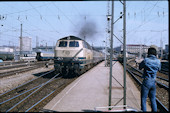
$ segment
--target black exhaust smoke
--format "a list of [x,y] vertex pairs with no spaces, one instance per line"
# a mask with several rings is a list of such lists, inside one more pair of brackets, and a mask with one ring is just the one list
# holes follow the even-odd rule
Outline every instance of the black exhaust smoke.
[[97,32],[96,28],[97,30],[96,23],[92,21],[90,21],[86,22],[88,21],[84,22],[83,24],[79,24],[83,27],[80,27],[79,35],[82,39],[87,40],[91,40],[92,42],[95,38],[95,36]]

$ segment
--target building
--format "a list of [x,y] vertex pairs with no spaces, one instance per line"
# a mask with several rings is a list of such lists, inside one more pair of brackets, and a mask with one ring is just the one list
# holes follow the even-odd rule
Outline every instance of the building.
[[22,37],[22,40],[20,37],[20,46],[21,54],[27,54],[31,52],[32,50],[32,44],[31,40],[33,40],[29,37]]
[[7,46],[0,46],[0,52],[14,52],[14,48]]
[[[140,44],[130,44],[126,46],[126,52],[129,53],[139,55],[141,52],[141,54],[146,53],[147,53],[149,46],[144,45]],[[121,45],[121,51],[123,51],[123,45]]]
[[[126,47],[126,51],[127,53],[136,55],[140,57],[142,57],[140,56],[146,57],[146,55],[148,51],[148,48],[151,46],[147,46],[142,44],[127,44]],[[119,46],[114,48],[114,52],[116,52],[120,54],[123,52],[123,45]]]
[[[148,48],[151,46],[148,46],[140,44],[127,44],[126,48],[126,52],[131,54],[140,55],[141,52],[141,55],[146,54],[148,50]],[[116,47],[114,49],[115,52],[120,53],[123,51],[123,45]]]

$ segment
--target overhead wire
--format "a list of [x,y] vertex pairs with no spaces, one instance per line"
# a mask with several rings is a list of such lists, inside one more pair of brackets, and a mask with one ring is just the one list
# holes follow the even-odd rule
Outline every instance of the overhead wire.
[[[151,21],[157,19],[155,17],[141,24],[130,31],[129,31],[125,34],[130,34],[128,33],[133,32],[141,27]],[[148,14],[152,15],[150,14],[151,12],[154,8],[158,2],[159,1],[157,1],[150,11],[150,13]],[[148,18],[148,15],[147,16]]]
[[[31,3],[27,2],[32,8],[34,8],[35,11],[42,17],[44,17],[42,15]],[[45,17],[44,19],[49,26],[55,31],[58,33],[60,33],[56,30],[54,29],[57,29],[53,27],[46,19]]]
[[[142,24],[141,24],[130,31],[127,32],[128,35],[129,35],[129,33],[133,33],[134,36],[134,31],[136,33],[136,32],[139,32],[137,30],[151,21],[158,19],[159,19],[154,17],[148,20],[148,21],[142,21]],[[147,11],[148,13],[146,17],[150,17],[150,15],[152,15],[152,13],[151,13],[155,7],[157,6],[158,3],[158,1],[154,5],[153,7],[149,7],[149,8],[147,8]],[[147,33],[144,33],[140,36],[145,35],[145,36],[142,37],[148,37],[148,35],[150,32]],[[146,3],[144,7],[143,10],[145,10],[147,4]],[[151,9],[148,11],[148,9]],[[146,41],[144,41],[144,44]],[[147,2],[148,3],[148,2]],[[149,36],[150,36],[150,35]],[[152,36],[151,36],[152,37]],[[146,39],[145,39],[146,40]]]
[[[34,7],[27,9],[19,11],[9,13],[5,13],[2,15],[10,15],[20,13],[26,12],[31,10],[35,10],[35,8],[45,7],[47,4],[43,5],[35,7]],[[13,6],[10,6],[8,7],[12,7]],[[15,7],[13,7],[13,8],[14,8]]]
[[[10,13],[6,13],[6,15],[14,14],[24,12],[26,12],[30,10],[34,10],[32,9],[43,7],[49,5],[47,4],[43,5],[40,6],[36,7],[35,7],[25,10],[14,12]],[[57,30],[53,31],[51,32],[57,32],[55,31]],[[40,30],[42,29],[37,28]],[[27,31],[26,33],[28,34]],[[49,37],[52,35],[48,36]],[[15,8],[14,6],[13,8]],[[30,25],[29,23],[28,25]],[[9,5],[9,7],[10,7],[10,6]],[[21,15],[21,14],[20,13],[20,15]],[[39,15],[40,15],[40,14],[39,13]]]
[[[19,34],[20,30],[21,29],[16,28],[12,26],[13,27],[10,26],[8,27],[11,27],[12,29],[13,30],[9,29],[5,30],[7,31],[3,31],[3,35],[4,33],[5,32],[14,32],[18,31]],[[36,34],[31,34],[30,32],[26,32],[31,30],[23,30],[23,33],[25,33],[29,35],[29,36],[33,36]],[[51,38],[51,35],[47,35],[46,37]],[[19,35],[15,35],[17,36],[12,36],[15,37],[19,37]],[[28,24],[24,24],[27,25],[32,26],[30,24],[32,23]],[[5,34],[5,36],[11,36],[6,34]],[[41,32],[42,30],[38,28]],[[8,26],[7,24],[5,25]],[[36,37],[37,36],[35,36],[35,37]],[[8,39],[9,39],[9,38],[8,37]],[[4,41],[5,41],[5,40],[4,39]],[[33,42],[34,42],[34,41],[33,40]]]
[[[150,20],[149,18],[147,22],[144,22],[137,27],[136,27],[133,29],[131,29],[133,30],[127,33],[128,34],[132,32],[137,32],[137,28],[138,29],[145,25],[151,21],[155,20],[157,18],[151,18]],[[63,14],[64,17],[65,16],[70,22],[70,23],[76,27],[76,24],[67,16],[69,15],[65,15],[62,10],[59,9],[56,5],[55,3],[55,5],[53,4],[58,10],[59,11]],[[154,4],[153,7],[149,7],[148,9],[150,9],[147,15],[149,15],[147,16],[151,15],[152,10],[156,7],[157,7],[157,4]],[[52,28],[51,32],[55,32],[56,31],[54,27],[50,27]],[[18,13],[23,13],[24,11],[28,12],[26,11],[30,11],[28,10],[22,10],[23,12],[18,11]],[[76,10],[78,14],[78,16],[82,16],[78,10]],[[33,7],[30,9],[31,11],[31,9],[34,10],[39,7]],[[38,15],[42,16],[44,19],[44,15],[41,15],[39,11]],[[42,31],[42,29],[37,27],[38,29],[38,30]],[[17,14],[17,12],[13,12],[14,15],[15,14]],[[146,6],[144,6],[143,10],[144,9],[146,9]],[[57,15],[56,14],[52,15],[57,17]],[[76,8],[73,4],[72,6],[76,9]],[[33,23],[29,22],[31,23],[26,25],[30,25]],[[46,5],[42,5],[43,7]],[[60,22],[63,22],[60,20],[59,18]],[[48,5],[45,6],[48,7]],[[9,13],[10,14],[12,14],[13,13]],[[31,25],[33,26],[34,26],[36,25]],[[72,15],[75,16],[77,15]],[[105,16],[107,15],[102,15]],[[144,4],[146,5],[148,4]],[[27,16],[29,16],[28,14]],[[63,15],[59,15],[61,16]],[[26,32],[25,30],[24,32]],[[48,32],[50,32],[49,30]],[[61,34],[61,31],[60,32]]]
[[[57,11],[60,11],[67,20],[71,22],[70,23],[77,29],[77,27],[75,23],[67,16],[69,15],[67,15],[57,6],[56,5],[54,2],[50,2],[59,10]],[[76,8],[72,3],[72,5],[76,10]],[[102,33],[99,31],[100,32],[95,32],[97,33],[104,34]],[[78,11],[79,16],[83,16],[79,13]],[[105,16],[107,15],[102,15]],[[99,16],[101,16],[100,14]],[[60,16],[61,16],[61,15],[60,14]],[[74,14],[74,16],[75,16],[75,15]]]
[[[29,9],[16,12],[12,13],[7,13],[9,14],[13,14],[18,13],[25,12],[29,10],[35,9],[35,7],[31,6],[34,8]],[[40,16],[42,15],[36,10]],[[30,33],[23,31],[28,34]],[[43,5],[41,6],[45,6],[47,5]],[[42,29],[37,28],[40,30]],[[20,19],[21,18],[17,19],[20,20]],[[28,25],[30,25],[29,23]],[[65,16],[66,16],[66,15],[65,14]],[[52,32],[52,31],[51,30],[51,32]]]
[[[57,17],[60,22],[62,25],[63,26],[64,25],[61,20],[58,14],[57,16],[56,13],[53,13],[53,15],[51,15]],[[51,13],[53,11],[49,8],[51,7],[45,6],[49,9],[47,10],[50,10]]]
[[[157,6],[155,6],[155,7],[163,9],[168,9],[168,8]],[[154,4],[149,2],[149,4],[156,5]],[[168,0],[167,0],[167,2],[168,4]],[[160,2],[162,2],[161,0]]]
[[64,12],[59,8],[58,8],[54,2],[50,2],[64,15],[70,22],[70,23],[76,27],[78,27],[73,23],[75,22],[71,22],[73,21],[69,18],[68,19],[68,15],[67,17]]

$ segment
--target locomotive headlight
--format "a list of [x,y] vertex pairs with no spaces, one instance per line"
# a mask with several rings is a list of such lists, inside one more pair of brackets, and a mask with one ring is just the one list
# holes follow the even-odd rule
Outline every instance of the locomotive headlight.
[[57,60],[63,60],[63,57],[58,57]]
[[74,61],[78,61],[79,60],[78,57],[76,57],[72,60]]

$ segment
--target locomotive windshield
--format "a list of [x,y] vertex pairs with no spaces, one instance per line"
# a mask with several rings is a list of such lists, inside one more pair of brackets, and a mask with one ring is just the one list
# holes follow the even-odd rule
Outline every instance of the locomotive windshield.
[[59,46],[60,47],[67,47],[67,41],[60,41]]
[[69,46],[70,47],[79,47],[79,45],[78,41],[70,41]]

